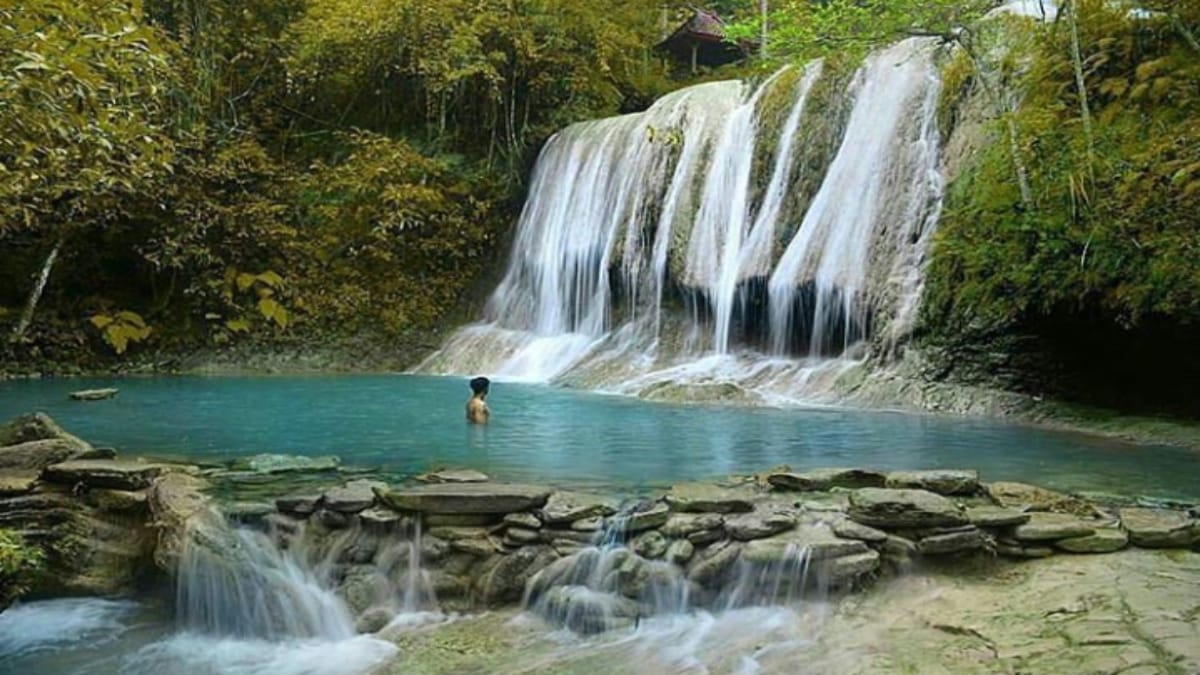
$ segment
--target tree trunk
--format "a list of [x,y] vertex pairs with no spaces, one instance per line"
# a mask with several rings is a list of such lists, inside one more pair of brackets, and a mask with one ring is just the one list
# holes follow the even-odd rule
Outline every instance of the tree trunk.
[[762,21],[761,38],[760,54],[763,59],[767,58],[768,54],[768,37],[769,33],[768,18],[768,0],[761,0],[760,5],[761,17]]
[[1081,113],[1087,149],[1087,164],[1089,175],[1092,176],[1094,155],[1094,137],[1090,109],[1083,70],[1078,24],[1077,2],[1071,2],[1069,6],[1069,26],[1071,34],[1071,48],[1074,73],[1079,96]]
[[29,297],[27,304],[10,338],[11,343],[18,343],[23,339],[32,321],[37,306],[40,300],[63,244],[63,238],[60,237],[46,259]]

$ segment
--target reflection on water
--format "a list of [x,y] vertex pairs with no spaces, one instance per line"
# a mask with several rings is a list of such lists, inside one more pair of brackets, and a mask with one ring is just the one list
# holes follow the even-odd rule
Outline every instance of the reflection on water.
[[[36,409],[46,410],[73,431],[97,443],[114,445],[124,452],[176,455],[215,460],[262,452],[341,456],[346,463],[415,472],[439,465],[471,466],[503,478],[645,486],[759,470],[785,463],[797,468],[849,465],[888,469],[967,467],[980,469],[987,480],[1024,480],[1067,489],[1106,490],[1162,496],[1198,497],[1195,475],[1200,466],[1200,454],[1176,449],[1134,446],[1100,438],[1007,425],[992,421],[834,409],[796,409],[666,405],[537,385],[497,382],[488,401],[494,415],[489,426],[467,426],[461,408],[470,390],[462,377],[358,376],[103,379],[0,382],[0,418]],[[90,404],[69,403],[66,394],[75,388],[116,385],[122,393],[114,400]]]

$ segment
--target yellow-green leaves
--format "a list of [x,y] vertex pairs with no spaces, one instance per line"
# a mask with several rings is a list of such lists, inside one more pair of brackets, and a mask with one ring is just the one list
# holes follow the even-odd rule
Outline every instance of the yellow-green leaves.
[[120,311],[113,314],[97,314],[91,317],[89,321],[100,333],[103,340],[118,354],[124,354],[130,345],[144,341],[151,335],[152,329],[139,314],[131,311]]

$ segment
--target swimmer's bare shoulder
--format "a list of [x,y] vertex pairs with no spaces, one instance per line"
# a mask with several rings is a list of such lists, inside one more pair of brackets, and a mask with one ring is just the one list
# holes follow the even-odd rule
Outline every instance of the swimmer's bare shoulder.
[[473,398],[467,402],[466,409],[466,417],[469,422],[479,424],[484,424],[488,422],[490,417],[490,410],[485,402],[477,398]]

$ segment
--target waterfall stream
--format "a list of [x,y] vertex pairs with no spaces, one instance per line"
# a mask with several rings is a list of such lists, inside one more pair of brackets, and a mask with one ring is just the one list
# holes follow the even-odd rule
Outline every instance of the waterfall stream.
[[[764,398],[819,399],[842,372],[868,354],[893,355],[912,329],[930,237],[936,225],[942,194],[936,109],[939,88],[935,40],[913,38],[871,55],[844,89],[815,107],[810,92],[831,73],[819,62],[778,72],[754,87],[737,81],[701,84],[668,95],[642,113],[573,125],[551,138],[538,160],[506,273],[487,304],[483,322],[463,328],[419,368],[427,373],[479,373],[530,381],[549,381],[645,396],[675,384],[731,384]],[[805,167],[796,168],[808,127],[836,114],[844,99],[851,111],[835,155],[812,199],[790,199]]]

